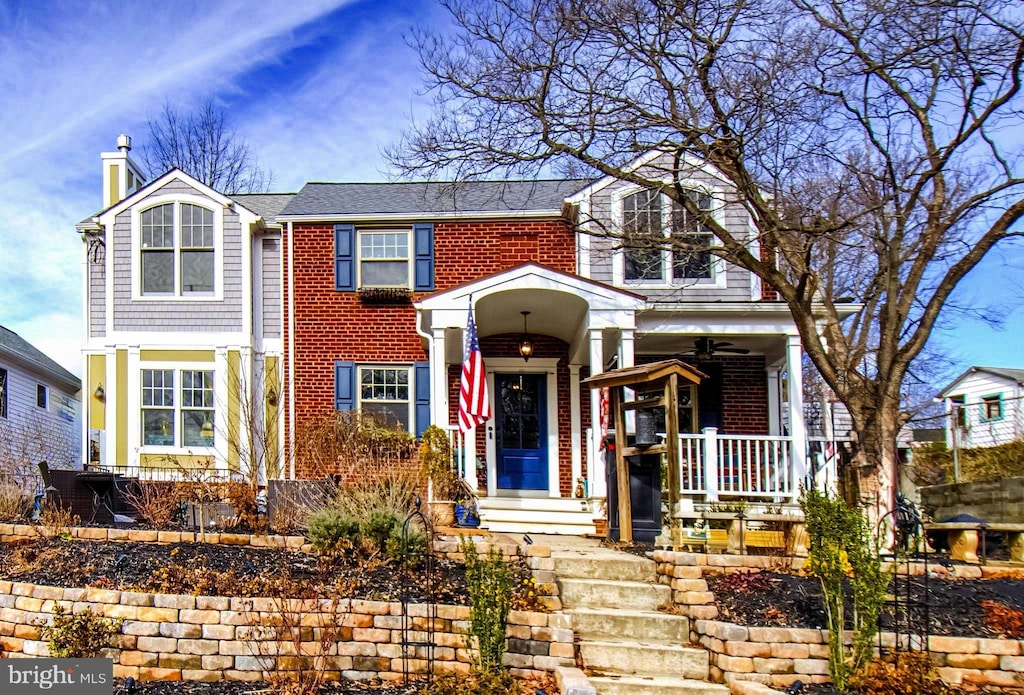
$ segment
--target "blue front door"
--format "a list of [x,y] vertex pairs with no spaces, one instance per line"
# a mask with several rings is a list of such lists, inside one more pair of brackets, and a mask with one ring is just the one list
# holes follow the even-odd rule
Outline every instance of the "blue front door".
[[546,374],[495,374],[497,447],[497,488],[519,490],[548,490],[548,458],[547,441]]

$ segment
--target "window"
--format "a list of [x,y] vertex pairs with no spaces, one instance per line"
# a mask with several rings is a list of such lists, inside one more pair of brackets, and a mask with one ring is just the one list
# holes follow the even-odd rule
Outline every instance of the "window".
[[[712,277],[711,255],[708,249],[714,239],[705,226],[700,223],[696,216],[690,214],[684,206],[673,201],[672,212],[672,235],[684,248],[673,249],[673,279],[707,279]],[[711,213],[712,208],[711,197],[707,193],[691,190],[686,194],[701,212]]]
[[381,423],[390,426],[401,425],[406,431],[410,431],[410,377],[408,368],[359,367],[359,407],[363,413],[372,415],[379,419]]
[[[645,189],[623,197],[622,202],[623,258],[623,280],[635,282],[664,283],[683,280],[714,280],[714,265],[708,248],[713,242],[713,236],[703,224],[682,205],[673,201],[667,206],[667,200],[657,189]],[[712,197],[707,192],[690,189],[686,194],[699,210],[710,214],[713,210]],[[669,237],[678,248],[668,250]]]
[[[213,371],[182,369],[145,369],[141,371],[142,443],[149,446],[213,447],[215,442],[214,417],[214,398]],[[176,389],[176,384],[180,384],[180,391]]]
[[1003,417],[1003,409],[1002,394],[994,394],[981,397],[981,420],[986,421],[1001,420]]
[[49,391],[48,387],[42,384],[37,384],[36,393],[36,406],[43,409],[47,409],[49,404]]
[[0,368],[0,417],[7,418],[8,408],[8,387],[8,373],[6,369]]
[[189,203],[180,202],[160,204],[142,211],[140,217],[141,285],[142,295],[164,295],[213,294],[215,289],[215,249],[214,214],[212,210]]
[[359,287],[409,287],[409,233],[404,231],[375,230],[359,232]]

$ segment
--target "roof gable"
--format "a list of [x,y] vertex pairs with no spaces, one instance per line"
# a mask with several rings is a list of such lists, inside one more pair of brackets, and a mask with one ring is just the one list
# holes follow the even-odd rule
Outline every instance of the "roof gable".
[[26,365],[51,376],[54,380],[67,386],[70,391],[78,391],[81,387],[81,382],[77,377],[16,333],[0,325],[0,353],[6,354]]
[[950,396],[959,388],[963,381],[975,374],[980,373],[988,374],[1002,378],[1020,385],[1024,385],[1024,369],[992,367],[976,366],[972,366],[949,383],[938,395],[939,398],[945,398]]

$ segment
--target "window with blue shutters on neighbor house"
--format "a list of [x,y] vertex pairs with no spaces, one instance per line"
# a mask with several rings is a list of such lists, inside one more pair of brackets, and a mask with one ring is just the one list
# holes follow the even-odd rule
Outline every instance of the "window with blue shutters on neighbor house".
[[335,362],[335,410],[342,411],[356,410],[373,417],[381,424],[400,427],[419,436],[430,423],[430,379],[429,362],[419,362],[412,364],[358,364],[346,361]]

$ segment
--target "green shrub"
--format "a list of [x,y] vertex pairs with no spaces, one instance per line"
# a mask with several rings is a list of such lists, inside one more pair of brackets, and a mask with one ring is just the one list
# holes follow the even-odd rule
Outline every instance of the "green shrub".
[[360,532],[359,524],[342,511],[334,507],[326,507],[319,510],[310,516],[307,522],[308,530],[306,535],[318,553],[325,554],[337,553],[352,547],[358,543]]
[[511,607],[512,591],[511,571],[497,547],[492,545],[486,557],[480,559],[475,544],[464,537],[461,544],[466,566],[466,579],[470,602],[471,635],[476,638],[478,655],[478,671],[482,674],[497,673],[503,671],[502,661],[506,646],[507,619]]
[[93,658],[99,656],[101,650],[109,645],[110,639],[121,632],[123,619],[108,619],[94,613],[88,608],[74,614],[59,605],[54,605],[52,623],[42,628],[42,637],[47,640],[51,656],[57,658]]
[[[860,510],[851,508],[840,498],[832,498],[816,489],[804,490],[800,503],[805,515],[809,542],[808,568],[819,579],[822,589],[822,599],[826,610],[829,633],[829,665],[832,682],[841,691],[845,689],[851,675],[861,669],[870,659],[890,576],[883,572],[877,540],[872,537],[867,519]],[[843,631],[847,625],[844,607],[847,590],[851,594],[853,635],[852,648],[847,650],[843,641]]]
[[392,536],[387,539],[385,551],[390,559],[398,559],[408,554],[411,559],[416,558],[422,558],[428,550],[426,537],[419,531],[411,528],[407,539],[403,539],[400,526]]

